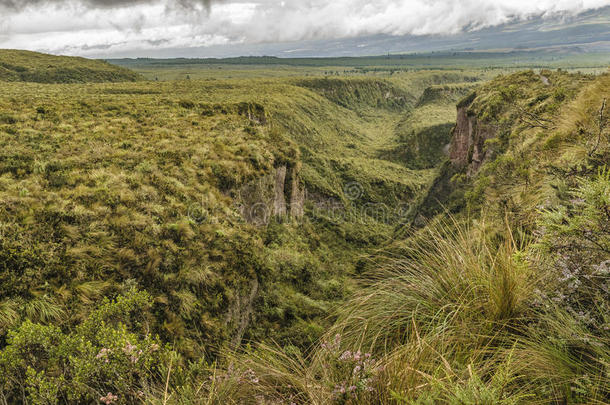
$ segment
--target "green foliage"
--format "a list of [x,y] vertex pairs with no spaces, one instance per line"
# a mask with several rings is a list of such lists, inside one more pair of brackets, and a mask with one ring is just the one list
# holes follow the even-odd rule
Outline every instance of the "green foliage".
[[[520,118],[523,108],[530,108],[550,123],[561,123],[563,111],[556,102],[578,102],[582,96],[575,97],[578,87],[590,79],[543,73],[558,83],[562,95],[556,98],[536,74],[524,73],[498,80],[507,86],[477,92],[472,113],[480,119],[503,126],[497,142],[489,141],[487,146],[498,152],[477,171],[456,174],[446,163],[441,170],[442,178],[449,178],[465,192],[461,207],[467,208],[467,216],[458,216],[454,223],[437,220],[392,248],[391,256],[403,259],[380,260],[383,266],[370,274],[338,313],[338,320],[326,335],[326,341],[311,353],[311,361],[292,372],[283,367],[289,363],[283,350],[268,358],[246,353],[238,358],[263,370],[281,371],[285,382],[295,377],[304,386],[290,385],[295,388],[290,397],[296,403],[507,403],[606,403],[608,396],[608,292],[607,243],[609,179],[607,169],[596,170],[600,156],[605,156],[604,144],[596,152],[597,156],[588,155],[575,138],[564,138],[552,154],[542,157],[545,134]],[[374,382],[371,396],[347,396],[342,390],[341,380],[350,383],[355,374],[343,373],[336,356],[328,355],[329,344],[334,354],[371,352],[383,367],[371,377]],[[269,403],[289,399],[275,390],[276,383],[256,382],[254,391],[237,389],[230,398],[246,398],[246,393],[256,392]],[[446,186],[439,181],[428,190],[430,199]],[[557,157],[565,151],[583,151],[571,160]],[[585,83],[585,93],[601,95],[600,87],[589,88]],[[557,185],[556,172],[567,177],[566,184]],[[447,194],[460,206],[455,188]],[[596,124],[588,114],[580,125]],[[547,131],[565,131],[559,124]],[[591,85],[600,86],[604,76]],[[338,386],[340,396],[333,392]]]
[[[99,298],[118,292],[124,283],[132,283],[152,295],[155,305],[148,310],[151,330],[192,359],[204,351],[216,354],[226,345],[244,340],[273,340],[303,349],[312,345],[328,325],[328,315],[335,304],[345,298],[357,261],[391,238],[393,222],[401,220],[402,209],[393,209],[414,198],[431,177],[432,170],[410,170],[400,161],[389,162],[379,155],[395,137],[394,129],[404,112],[396,96],[414,104],[421,90],[446,81],[464,81],[465,73],[418,72],[393,75],[392,80],[360,79],[221,80],[180,82],[47,85],[28,83],[0,83],[6,97],[0,103],[0,202],[0,233],[1,333],[27,319],[43,323],[55,322],[63,327],[81,322]],[[309,193],[305,218],[297,223],[280,218],[269,229],[245,222],[240,212],[247,186],[259,187],[260,179],[273,178],[276,168],[284,164]],[[344,192],[351,183],[358,188],[354,197]],[[368,207],[373,204],[384,208],[380,215]],[[333,92],[340,92],[343,107]]]
[[575,187],[569,193],[566,199],[562,199],[560,205],[542,212],[539,222],[542,234],[539,244],[540,251],[553,259],[549,263],[557,274],[552,279],[556,286],[550,294],[551,299],[560,307],[578,320],[594,334],[607,335],[609,304],[607,298],[610,279],[610,170],[604,167],[594,176],[577,178]]
[[[474,81],[496,73],[477,71],[410,71],[387,63],[338,69],[304,61],[309,67],[269,70],[237,65],[260,62],[240,58],[229,72],[207,66],[191,72],[187,60],[146,74],[188,75],[191,80],[81,85],[0,82],[0,229],[0,376],[0,399],[10,402],[53,403],[294,403],[298,404],[445,403],[607,403],[607,351],[608,169],[599,170],[608,157],[604,117],[595,118],[609,78],[545,71],[518,72],[475,87]],[[29,63],[2,64],[0,75],[16,81],[35,73],[34,81],[114,80],[81,69],[108,69],[104,63],[56,59],[58,73],[38,69],[45,57],[26,54]],[[480,143],[481,161],[459,169],[445,158],[457,101],[486,133]],[[251,202],[262,202],[270,215],[272,203],[298,196],[305,187],[305,216],[268,215],[258,224],[245,214]],[[435,215],[441,210],[453,213],[451,221]],[[277,179],[286,167],[284,185]],[[234,72],[243,79],[226,79]]]
[[446,157],[446,148],[451,140],[451,131],[455,125],[456,115],[456,102],[473,87],[473,83],[455,83],[457,84],[435,85],[425,88],[423,93],[417,102],[414,109],[404,116],[395,128],[398,143],[388,155],[394,160],[402,162],[410,168],[415,169],[427,169],[437,167]]
[[321,79],[309,79],[297,82],[298,85],[311,89],[343,107],[351,109],[361,107],[385,108],[399,110],[404,110],[410,106],[414,102],[412,94],[402,91],[386,81],[365,79],[352,79],[348,80],[337,78],[325,78]]
[[0,391],[5,401],[12,402],[22,401],[35,404],[97,402],[109,398],[109,403],[126,404],[142,400],[144,393],[153,384],[160,384],[162,376],[157,373],[170,352],[161,347],[159,340],[148,333],[148,325],[142,314],[151,304],[151,298],[146,294],[132,289],[112,302],[107,299],[81,324],[66,334],[57,326],[36,324],[27,319],[8,334],[6,344],[0,352],[0,374],[4,376],[0,384]]
[[127,69],[111,65],[106,62],[73,57],[54,56],[32,52],[12,50],[0,50],[0,81],[19,82],[53,83],[130,82],[141,80],[141,76]]
[[[3,331],[22,317],[38,321],[75,322],[90,309],[95,300],[116,290],[119,284],[132,279],[155,298],[153,330],[168,340],[181,340],[185,351],[196,350],[198,342],[205,341],[208,349],[226,342],[231,331],[219,320],[237,295],[242,294],[252,277],[263,277],[268,272],[260,251],[261,242],[256,228],[240,220],[232,201],[222,193],[264,175],[273,169],[275,151],[280,159],[288,160],[293,149],[284,138],[275,136],[273,148],[268,148],[271,129],[263,126],[267,115],[261,105],[250,102],[205,103],[184,107],[185,88],[167,93],[167,99],[160,100],[159,92],[147,84],[81,86],[77,85],[42,86],[30,84],[2,84],[3,88],[14,95],[0,103],[2,111],[19,111],[20,120],[0,130],[3,152],[0,158],[1,182],[0,282],[3,292],[1,301],[8,309],[1,326]],[[25,136],[15,138],[11,133],[13,129]]]

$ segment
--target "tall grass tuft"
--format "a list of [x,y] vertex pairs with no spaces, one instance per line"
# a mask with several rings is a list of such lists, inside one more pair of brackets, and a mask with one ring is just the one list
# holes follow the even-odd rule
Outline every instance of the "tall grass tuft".
[[443,335],[447,340],[450,336],[456,345],[463,340],[470,341],[472,335],[480,336],[483,341],[507,324],[514,322],[527,311],[526,302],[531,298],[536,283],[535,278],[527,265],[518,258],[519,251],[509,231],[500,246],[494,246],[485,235],[478,235],[472,230],[445,223],[426,230],[426,237],[419,238],[406,249],[406,257],[387,265],[372,276],[370,285],[355,295],[339,314],[339,319],[330,334],[340,334],[345,342],[353,346],[376,352],[426,336]]

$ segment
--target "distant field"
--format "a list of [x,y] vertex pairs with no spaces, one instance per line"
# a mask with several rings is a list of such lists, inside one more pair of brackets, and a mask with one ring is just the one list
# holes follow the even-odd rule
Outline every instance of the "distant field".
[[577,50],[569,51],[536,50],[503,52],[499,50],[487,52],[440,52],[400,55],[393,55],[362,57],[313,58],[244,57],[220,59],[112,59],[107,62],[132,69],[151,80],[168,80],[257,77],[274,77],[316,75],[368,75],[387,76],[400,72],[424,70],[473,70],[491,72],[489,76],[525,69],[559,68],[586,73],[601,73],[607,70],[610,63],[610,53],[582,53]]

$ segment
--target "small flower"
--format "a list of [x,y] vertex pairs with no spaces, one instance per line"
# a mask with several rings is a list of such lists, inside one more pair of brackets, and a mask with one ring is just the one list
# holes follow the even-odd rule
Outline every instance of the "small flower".
[[258,384],[259,382],[259,378],[257,377],[255,372],[251,369],[247,369],[243,374],[241,378],[245,379],[254,384]]
[[348,350],[348,351],[343,352],[339,359],[340,360],[344,361],[352,357],[352,352]]
[[100,397],[100,401],[106,404],[107,405],[111,404],[117,401],[118,400],[118,396],[113,394],[110,392],[108,392],[108,394],[106,396]]
[[137,349],[137,346],[133,345],[129,342],[128,341],[124,349],[122,350],[127,354],[129,354]]
[[333,393],[336,396],[341,396],[341,395],[346,393],[345,383],[341,385],[336,385],[334,390]]
[[103,359],[107,364],[109,361],[108,356],[111,352],[111,349],[103,348],[102,348],[98,354],[96,356],[97,359]]

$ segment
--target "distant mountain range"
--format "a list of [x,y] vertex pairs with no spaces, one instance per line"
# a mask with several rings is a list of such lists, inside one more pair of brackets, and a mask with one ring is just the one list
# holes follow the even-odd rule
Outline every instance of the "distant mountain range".
[[[524,21],[516,21],[502,25],[475,31],[467,31],[456,35],[446,36],[399,36],[379,35],[329,40],[301,41],[297,42],[231,45],[145,51],[147,57],[162,58],[188,57],[193,58],[248,56],[313,57],[363,56],[438,51],[496,50],[500,51],[551,48],[559,52],[581,53],[590,52],[610,52],[610,6],[596,10],[588,11],[575,16],[561,15],[550,17],[541,16]],[[130,56],[115,54],[117,58]]]

